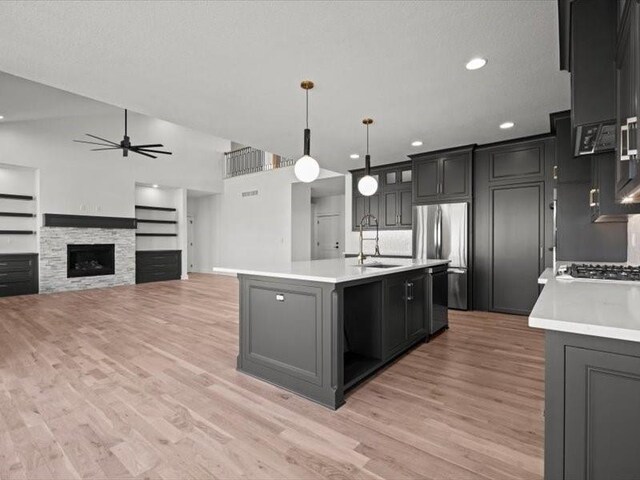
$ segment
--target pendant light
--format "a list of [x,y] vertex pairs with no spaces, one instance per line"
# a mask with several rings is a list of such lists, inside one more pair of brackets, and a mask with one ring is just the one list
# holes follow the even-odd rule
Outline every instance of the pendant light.
[[370,175],[370,166],[369,143],[369,125],[373,123],[373,119],[366,118],[361,122],[366,125],[367,136],[366,145],[365,168],[365,175],[358,181],[358,189],[361,194],[365,196],[370,196],[376,193],[378,186],[378,182],[374,177]]
[[304,154],[296,163],[294,169],[295,174],[298,180],[306,183],[310,183],[317,179],[320,172],[320,168],[318,162],[310,156],[310,131],[308,123],[308,96],[309,90],[314,87],[314,83],[310,80],[306,80],[301,83],[301,88],[305,90],[306,96],[306,127],[304,131]]

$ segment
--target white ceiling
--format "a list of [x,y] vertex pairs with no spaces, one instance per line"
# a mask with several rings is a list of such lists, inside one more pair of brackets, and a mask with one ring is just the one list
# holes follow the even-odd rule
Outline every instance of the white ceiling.
[[[404,160],[409,153],[472,143],[485,143],[548,131],[548,113],[569,108],[569,77],[558,69],[557,6],[555,1],[470,1],[308,2],[302,1],[246,2],[0,2],[0,70],[112,104],[287,156],[301,154],[304,123],[304,94],[298,83],[307,77],[317,83],[310,96],[311,150],[323,167],[339,171],[362,166],[362,160],[350,160],[349,153],[364,153],[365,132],[360,119],[369,115],[376,121],[371,128],[371,151],[374,164]],[[470,58],[480,55],[489,59],[487,67],[470,73],[463,67]],[[497,125],[509,119],[517,124],[511,131],[500,131]],[[409,144],[419,138],[425,145],[416,149]]]

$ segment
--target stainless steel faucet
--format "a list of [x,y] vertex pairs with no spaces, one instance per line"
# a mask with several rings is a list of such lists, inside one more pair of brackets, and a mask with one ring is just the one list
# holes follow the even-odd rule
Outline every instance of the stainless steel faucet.
[[[363,243],[365,240],[370,241],[375,241],[375,245],[374,256],[380,257],[379,244],[379,224],[378,219],[374,216],[370,214],[365,214],[362,218],[359,225],[359,253],[357,259],[357,264],[362,265],[367,257],[363,254]],[[375,221],[376,230],[376,234],[375,238],[363,238],[363,226],[366,220],[367,225],[371,225],[371,218]]]

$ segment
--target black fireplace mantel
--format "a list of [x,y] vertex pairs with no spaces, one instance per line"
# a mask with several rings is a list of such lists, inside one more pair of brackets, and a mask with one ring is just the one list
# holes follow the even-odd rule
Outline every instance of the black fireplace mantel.
[[88,228],[121,229],[136,229],[136,218],[120,217],[92,216],[80,215],[73,215],[45,213],[43,216],[44,218],[43,226],[48,227]]

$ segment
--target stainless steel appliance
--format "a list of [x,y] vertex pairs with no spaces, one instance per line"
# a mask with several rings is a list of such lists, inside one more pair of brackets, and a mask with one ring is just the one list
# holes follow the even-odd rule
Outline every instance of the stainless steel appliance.
[[413,258],[450,259],[448,270],[448,306],[455,309],[468,310],[468,264],[469,260],[468,251],[468,203],[450,203],[444,204],[417,206],[413,207]]

